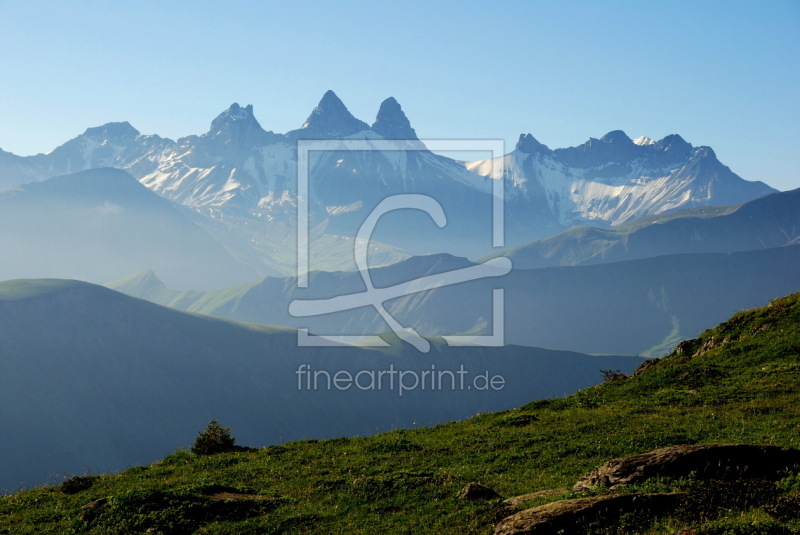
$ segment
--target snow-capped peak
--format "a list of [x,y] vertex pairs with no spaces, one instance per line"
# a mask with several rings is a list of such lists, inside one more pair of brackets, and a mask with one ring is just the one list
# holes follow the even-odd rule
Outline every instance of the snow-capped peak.
[[640,146],[652,145],[656,142],[650,138],[646,136],[641,136],[633,140],[633,143]]

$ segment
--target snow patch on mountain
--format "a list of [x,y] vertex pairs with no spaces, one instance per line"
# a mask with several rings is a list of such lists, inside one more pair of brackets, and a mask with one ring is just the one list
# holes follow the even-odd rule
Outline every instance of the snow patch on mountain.
[[[719,180],[728,183],[733,191],[727,193],[742,202],[769,193],[773,190],[764,184],[746,182],[721,165],[709,147],[693,147],[678,136],[669,136],[657,142],[644,138],[630,140],[622,131],[613,131],[599,140],[591,139],[580,147],[551,151],[528,135],[522,136],[515,150],[498,160],[488,160],[465,163],[466,169],[491,179],[506,178],[506,199],[526,202],[545,201],[560,225],[567,227],[587,223],[617,225],[643,215],[653,214],[715,202],[715,185]],[[496,170],[492,171],[494,163],[500,164]]]

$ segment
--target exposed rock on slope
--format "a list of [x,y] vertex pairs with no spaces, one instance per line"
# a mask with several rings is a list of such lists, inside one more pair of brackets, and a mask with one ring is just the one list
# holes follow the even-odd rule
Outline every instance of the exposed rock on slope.
[[664,493],[662,494],[625,494],[563,500],[525,510],[505,518],[496,526],[495,535],[555,535],[559,533],[577,533],[576,528],[582,524],[599,519],[610,520],[628,512],[636,511],[657,514],[671,511],[679,504],[684,495],[680,493]]
[[740,478],[773,477],[780,471],[788,469],[800,463],[800,451],[789,448],[765,445],[740,445],[680,445],[663,448],[643,454],[610,460],[597,469],[580,479],[572,489],[576,491],[589,490],[599,486],[614,488],[643,481],[656,476],[678,477],[687,476],[693,472],[700,478]]

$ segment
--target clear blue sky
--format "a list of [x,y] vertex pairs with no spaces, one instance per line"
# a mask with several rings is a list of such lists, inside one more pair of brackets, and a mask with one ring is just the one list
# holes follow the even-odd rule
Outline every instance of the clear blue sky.
[[299,127],[326,90],[333,89],[357,117],[372,123],[380,101],[391,95],[398,99],[421,138],[505,138],[511,150],[519,134],[527,131],[552,148],[575,145],[615,129],[656,138],[676,132],[695,145],[712,145],[721,161],[748,180],[762,180],[782,190],[800,187],[800,6],[799,0],[741,1],[633,1],[403,2],[351,1],[329,2],[208,1],[0,0],[0,148],[21,155],[48,151],[91,126],[125,119],[142,132],[175,138],[207,131],[210,121],[233,102],[254,105],[257,118],[266,129],[281,132]]

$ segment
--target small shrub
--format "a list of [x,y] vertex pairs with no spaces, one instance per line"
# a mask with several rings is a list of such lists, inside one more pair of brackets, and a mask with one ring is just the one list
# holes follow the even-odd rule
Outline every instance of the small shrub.
[[84,490],[86,490],[93,486],[96,476],[75,476],[68,479],[61,483],[60,488],[63,493],[68,494],[75,494]]
[[192,453],[199,455],[209,455],[240,450],[235,445],[235,438],[231,436],[231,429],[222,427],[216,420],[211,420],[205,430],[198,435],[191,449]]
[[603,375],[604,381],[609,382],[626,379],[630,376],[623,373],[619,369],[615,370],[611,370],[609,369],[605,370],[601,369],[600,371]]

